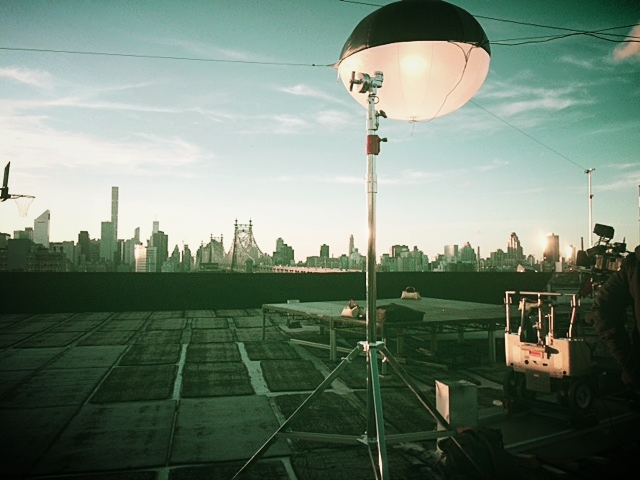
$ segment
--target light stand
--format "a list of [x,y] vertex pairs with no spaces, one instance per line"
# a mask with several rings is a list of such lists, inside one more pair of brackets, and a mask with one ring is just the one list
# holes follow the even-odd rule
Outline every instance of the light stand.
[[[367,174],[368,224],[369,232],[366,277],[367,288],[366,340],[357,345],[254,455],[233,478],[238,478],[246,469],[260,458],[279,436],[336,443],[365,444],[369,451],[376,478],[389,479],[386,443],[426,440],[453,435],[451,427],[389,352],[383,342],[378,342],[376,334],[376,240],[375,203],[377,184],[375,160],[382,140],[376,134],[379,117],[409,121],[431,120],[452,112],[464,105],[479,89],[487,76],[490,60],[490,45],[482,27],[467,11],[441,0],[402,0],[384,6],[364,18],[356,27],[344,45],[339,61],[335,64],[340,78],[356,100],[367,108]],[[367,374],[366,427],[364,436],[355,436],[285,431],[291,424],[338,376],[343,369],[363,351],[367,357]],[[379,353],[435,419],[442,431],[394,435],[385,435],[377,357]],[[387,77],[384,98],[376,97],[377,89],[382,86],[383,74]],[[473,465],[480,471],[453,436],[453,441]],[[377,445],[377,460],[373,455],[371,446]],[[354,93],[354,85],[361,85],[359,92]],[[366,101],[358,93],[368,93]],[[360,72],[366,72],[375,72],[373,77]],[[376,113],[376,104],[381,110]]]
[[[241,478],[243,473],[263,455],[279,437],[345,444],[363,444],[367,446],[376,479],[389,480],[389,475],[386,444],[391,443],[426,440],[446,437],[454,434],[449,424],[387,349],[383,342],[377,341],[376,324],[376,214],[375,203],[377,190],[376,157],[379,152],[381,141],[386,141],[375,134],[378,128],[378,117],[386,118],[384,111],[376,112],[377,89],[382,86],[383,76],[382,72],[376,72],[373,77],[353,72],[350,87],[361,84],[360,93],[368,93],[367,126],[367,173],[366,186],[368,205],[368,247],[366,277],[366,340],[359,343],[326,378],[234,476],[233,479]],[[295,419],[323,393],[349,364],[363,352],[366,356],[367,374],[366,417],[366,429],[364,435],[358,436],[304,432],[295,432],[288,429]],[[425,409],[432,415],[442,430],[434,432],[420,432],[408,434],[385,435],[383,408],[378,367],[378,356],[379,352],[392,369],[416,396]],[[375,444],[377,452],[375,457],[371,449]]]

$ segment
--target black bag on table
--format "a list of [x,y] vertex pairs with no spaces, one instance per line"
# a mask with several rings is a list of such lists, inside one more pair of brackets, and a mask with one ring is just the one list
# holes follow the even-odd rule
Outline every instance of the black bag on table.
[[387,305],[377,307],[377,321],[384,323],[417,323],[423,321],[424,313],[399,304],[392,303]]

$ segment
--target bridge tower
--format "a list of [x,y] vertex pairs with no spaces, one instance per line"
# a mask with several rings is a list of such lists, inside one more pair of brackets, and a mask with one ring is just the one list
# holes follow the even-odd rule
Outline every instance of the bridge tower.
[[257,245],[252,230],[252,223],[250,219],[249,224],[239,224],[236,218],[235,227],[234,239],[230,254],[231,260],[231,272],[251,272],[254,266],[258,265],[264,255]]

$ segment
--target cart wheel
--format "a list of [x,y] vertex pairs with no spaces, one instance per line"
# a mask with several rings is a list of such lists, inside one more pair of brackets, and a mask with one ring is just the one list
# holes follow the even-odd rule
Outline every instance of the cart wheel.
[[588,412],[592,406],[594,395],[590,382],[584,379],[572,379],[570,384],[569,393],[569,403],[572,409],[583,412]]
[[516,384],[517,384],[516,388],[518,397],[527,400],[532,400],[536,397],[536,392],[526,389],[526,375],[520,372],[516,380]]
[[512,398],[517,396],[517,376],[518,376],[517,372],[510,368],[506,373],[503,383],[503,391],[506,397]]

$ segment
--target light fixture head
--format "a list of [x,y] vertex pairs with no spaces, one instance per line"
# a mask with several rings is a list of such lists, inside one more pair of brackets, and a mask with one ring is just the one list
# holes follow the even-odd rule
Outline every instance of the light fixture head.
[[402,0],[382,7],[364,18],[356,27],[346,42],[336,65],[342,82],[356,100],[366,107],[368,98],[351,89],[352,72],[364,73],[380,71],[384,73],[384,85],[379,95],[378,107],[385,110],[389,118],[413,121],[428,120],[445,115],[461,107],[478,91],[487,76],[490,60],[490,45],[485,33],[475,18],[463,9],[441,0]]

